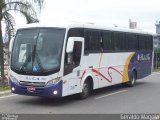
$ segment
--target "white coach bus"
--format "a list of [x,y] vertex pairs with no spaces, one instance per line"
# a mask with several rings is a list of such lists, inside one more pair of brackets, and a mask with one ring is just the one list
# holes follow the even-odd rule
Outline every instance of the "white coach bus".
[[31,24],[24,27],[18,29],[15,38],[11,41],[10,48],[11,53],[10,62],[9,79],[11,87],[12,93],[23,95],[51,97],[61,97],[70,95],[74,94],[78,94],[80,98],[87,98],[92,90],[100,88],[117,84],[123,83],[129,86],[134,86],[135,80],[140,79],[147,76],[151,74],[153,62],[153,36],[150,34],[132,30],[127,29],[111,28],[97,26],[93,24],[76,24],[64,25],[60,24],[52,25],[43,25],[39,23]]

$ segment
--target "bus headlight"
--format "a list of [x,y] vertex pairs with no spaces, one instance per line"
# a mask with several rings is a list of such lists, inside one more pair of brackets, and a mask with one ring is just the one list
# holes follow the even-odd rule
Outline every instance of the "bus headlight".
[[10,80],[14,83],[18,84],[19,82],[16,78],[11,75],[10,76]]
[[60,76],[59,78],[54,79],[47,82],[46,86],[49,86],[57,83],[61,80]]

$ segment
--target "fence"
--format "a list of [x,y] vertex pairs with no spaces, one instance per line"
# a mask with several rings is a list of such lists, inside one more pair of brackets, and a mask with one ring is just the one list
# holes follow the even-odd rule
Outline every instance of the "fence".
[[154,71],[160,71],[160,53],[154,53]]

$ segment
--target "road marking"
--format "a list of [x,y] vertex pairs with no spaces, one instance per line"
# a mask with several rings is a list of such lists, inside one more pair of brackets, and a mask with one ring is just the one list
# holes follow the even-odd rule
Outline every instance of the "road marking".
[[115,92],[105,95],[95,98],[96,100],[106,97],[117,94],[122,93],[127,91],[129,90],[123,90]]
[[0,99],[2,99],[10,97],[17,96],[16,94],[13,94],[11,95],[0,97]]

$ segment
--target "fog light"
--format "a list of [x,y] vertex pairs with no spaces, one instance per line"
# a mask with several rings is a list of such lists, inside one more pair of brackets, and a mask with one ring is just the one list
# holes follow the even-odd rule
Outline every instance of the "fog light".
[[15,91],[15,88],[13,86],[11,90],[14,91]]
[[53,92],[54,95],[57,95],[58,93],[57,89],[56,91],[55,89]]

